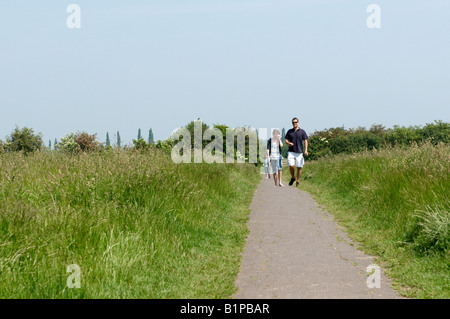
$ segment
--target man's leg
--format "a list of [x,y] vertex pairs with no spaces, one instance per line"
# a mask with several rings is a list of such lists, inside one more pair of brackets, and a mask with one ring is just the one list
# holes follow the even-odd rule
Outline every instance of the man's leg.
[[302,167],[297,167],[297,181],[296,179],[297,183],[298,183],[300,179],[302,171]]
[[299,186],[300,183],[299,182],[301,176],[302,170],[302,168],[301,167],[297,167],[297,176],[296,183],[296,187]]
[[295,166],[290,166],[291,179],[289,183],[289,186],[293,186],[292,185],[295,180],[294,174],[295,172]]
[[303,154],[299,154],[301,155],[297,158],[296,157],[297,174],[296,186],[299,186],[299,183],[302,172],[302,168],[304,164]]
[[289,187],[290,185],[291,187],[295,180],[295,174],[294,176],[295,170],[295,159],[292,152],[288,152],[288,157],[287,161],[289,166],[290,166],[289,168],[291,175],[291,179],[289,183]]

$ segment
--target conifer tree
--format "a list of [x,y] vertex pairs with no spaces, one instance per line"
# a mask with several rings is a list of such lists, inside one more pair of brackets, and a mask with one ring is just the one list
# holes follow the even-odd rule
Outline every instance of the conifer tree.
[[110,146],[110,141],[109,134],[107,131],[106,138],[106,146]]
[[117,131],[117,145],[119,149],[121,146],[121,140],[119,131]]
[[154,144],[154,139],[152,130],[150,127],[149,131],[149,135],[148,142],[150,144]]
[[141,133],[141,129],[139,127],[138,132],[137,140],[140,140],[142,137]]

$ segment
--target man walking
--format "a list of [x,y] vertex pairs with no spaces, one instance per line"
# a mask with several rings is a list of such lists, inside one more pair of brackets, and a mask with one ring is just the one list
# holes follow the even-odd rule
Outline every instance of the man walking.
[[[289,146],[288,153],[287,162],[290,167],[291,179],[289,183],[291,187],[296,180],[296,186],[298,186],[302,171],[302,168],[304,164],[304,158],[303,153],[306,157],[308,154],[308,137],[305,131],[299,128],[299,121],[296,117],[292,119],[293,128],[288,130],[285,137],[286,144],[290,145]],[[297,174],[296,179],[294,175],[295,171],[295,167],[297,167]],[[303,141],[304,143],[304,150],[303,147]]]

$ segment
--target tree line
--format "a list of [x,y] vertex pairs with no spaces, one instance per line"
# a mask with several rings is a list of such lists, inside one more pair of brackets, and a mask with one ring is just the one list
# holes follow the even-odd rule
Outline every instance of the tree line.
[[315,132],[309,136],[308,150],[309,154],[308,159],[313,160],[317,159],[323,156],[342,153],[350,154],[365,150],[379,149],[384,147],[395,146],[402,146],[407,147],[414,143],[419,145],[428,140],[435,145],[439,143],[449,143],[450,139],[450,123],[439,121],[422,126],[410,126],[408,127],[395,125],[393,128],[386,128],[380,124],[374,124],[368,129],[362,127],[347,129],[340,127],[331,128]]
[[[100,143],[97,138],[97,134],[90,134],[84,131],[75,133],[70,133],[60,138],[60,141],[54,140],[53,148],[51,140],[48,141],[48,146],[44,146],[43,136],[42,133],[35,133],[34,129],[26,127],[21,128],[17,127],[7,136],[5,141],[0,140],[0,153],[7,152],[19,152],[28,153],[43,150],[51,150],[62,151],[71,153],[95,151],[113,149],[108,131],[106,134],[106,143]],[[150,127],[148,134],[148,139],[144,140],[141,133],[141,129],[138,130],[138,135],[136,140],[132,139],[134,144],[145,145],[154,145],[155,143],[152,129]],[[128,149],[128,146],[122,146],[122,141],[119,131],[117,131],[116,138],[116,143],[113,147],[120,148],[124,147]]]
[[[308,160],[315,160],[321,157],[341,153],[349,154],[365,150],[378,149],[389,146],[408,146],[414,143],[419,144],[428,141],[434,144],[450,142],[450,123],[439,121],[422,126],[412,126],[406,127],[397,125],[392,128],[387,128],[379,124],[374,124],[368,129],[362,127],[346,129],[342,127],[337,127],[316,131],[309,135]],[[85,132],[71,133],[61,138],[59,142],[55,139],[52,149],[51,140],[46,148],[44,145],[41,133],[35,133],[33,129],[25,127],[20,130],[17,126],[12,133],[6,137],[6,142],[0,141],[0,153],[21,151],[27,153],[39,150],[57,150],[71,153],[107,150],[114,148],[121,148],[130,149],[128,145],[123,146],[119,132],[115,135],[116,141],[114,147],[111,143],[109,133],[106,134],[106,143],[100,143],[97,139],[97,134],[89,134]],[[235,128],[234,147],[235,156],[241,156],[247,159],[252,151],[249,141],[256,136],[259,146],[265,148],[267,141],[259,140],[258,131],[243,127]],[[150,127],[147,139],[142,136],[141,129],[138,130],[137,138],[132,140],[132,149],[145,150],[154,147],[170,152],[177,141],[171,138],[155,141]],[[202,136],[209,127],[222,131],[222,136],[226,136],[226,132],[230,127],[224,124],[215,124],[210,127],[207,123],[202,123]],[[240,155],[236,141],[240,134],[245,138],[245,153]],[[191,134],[191,145],[194,146],[194,121],[190,121],[185,127]],[[214,138],[202,140],[202,148],[208,145]],[[287,157],[288,147],[285,143],[282,150],[283,157]],[[227,144],[223,139],[223,153],[227,151]],[[286,131],[283,127],[281,135],[285,137]],[[258,161],[262,160],[258,153]]]

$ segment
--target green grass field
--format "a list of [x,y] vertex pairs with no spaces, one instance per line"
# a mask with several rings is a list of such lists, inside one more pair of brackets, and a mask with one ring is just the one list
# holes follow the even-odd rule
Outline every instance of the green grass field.
[[[259,171],[252,164],[173,164],[169,155],[157,150],[141,153],[130,151],[115,151],[68,156],[63,154],[39,152],[26,156],[18,154],[0,154],[0,298],[228,298],[235,292],[234,280],[239,270],[241,254],[247,232],[246,223],[253,193],[260,178]],[[68,288],[67,281],[71,274],[66,268],[74,263],[80,267],[80,288]]]
[[[362,244],[365,252],[379,257],[377,262],[394,281],[395,288],[405,296],[419,298],[450,298],[450,203],[449,199],[450,187],[450,146],[442,144],[436,146],[426,144],[405,148],[389,148],[376,151],[368,151],[350,155],[338,155],[305,163],[300,188],[315,195],[316,199],[325,206],[348,231],[354,240]],[[286,167],[284,175],[287,180],[291,177]]]

